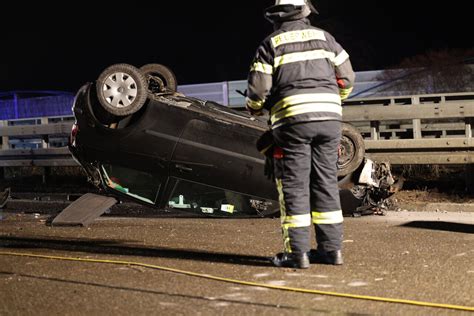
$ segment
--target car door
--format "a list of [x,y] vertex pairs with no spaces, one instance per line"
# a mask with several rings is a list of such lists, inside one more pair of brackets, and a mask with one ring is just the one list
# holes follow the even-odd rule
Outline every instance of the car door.
[[118,150],[102,164],[102,172],[108,187],[115,191],[139,201],[149,204],[155,204],[161,208],[161,197],[168,183],[169,171],[169,163],[186,120],[183,110],[152,99],[147,106],[144,113],[135,121],[131,122],[126,128],[110,131],[115,136],[114,141],[118,143]]
[[273,199],[276,199],[276,191],[273,183],[266,178],[263,173],[264,163],[264,157],[257,150],[255,146],[256,141],[263,131],[259,128],[254,128],[250,125],[240,124],[238,120],[223,116],[217,116],[210,112],[209,115],[199,115],[188,121],[179,140],[176,148],[173,154],[170,166],[170,173],[173,177],[250,195]]

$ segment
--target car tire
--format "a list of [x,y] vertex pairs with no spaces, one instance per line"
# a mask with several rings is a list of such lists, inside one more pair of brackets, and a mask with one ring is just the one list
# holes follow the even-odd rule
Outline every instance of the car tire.
[[175,92],[177,89],[177,81],[175,76],[173,72],[167,67],[163,65],[159,64],[147,64],[139,68],[147,82],[147,88],[150,93],[157,92]]
[[350,174],[356,170],[360,165],[364,159],[365,151],[365,146],[363,138],[359,131],[352,125],[348,123],[342,122],[342,131],[339,155],[337,163],[338,169],[338,177],[343,177]]
[[108,113],[117,116],[128,116],[138,111],[145,103],[147,99],[147,82],[140,70],[133,66],[128,64],[114,64],[103,71],[99,76],[96,82],[97,97],[100,104]]

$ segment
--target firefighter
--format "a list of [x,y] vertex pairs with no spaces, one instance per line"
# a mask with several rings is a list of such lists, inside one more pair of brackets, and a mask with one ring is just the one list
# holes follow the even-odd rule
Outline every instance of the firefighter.
[[[340,204],[337,176],[337,155],[341,132],[342,107],[341,100],[348,97],[353,87],[355,76],[347,53],[328,32],[311,25],[307,17],[312,13],[318,13],[309,0],[276,0],[275,4],[265,10],[265,17],[274,24],[274,32],[265,39],[258,48],[249,72],[246,105],[249,112],[253,115],[262,115],[264,109],[269,111],[270,117],[269,121],[275,144],[273,151],[275,180],[279,196],[284,251],[277,254],[271,260],[274,265],[280,267],[308,268],[310,263],[343,264],[341,247],[342,243],[343,217]],[[314,223],[317,247],[311,250],[311,227]]]

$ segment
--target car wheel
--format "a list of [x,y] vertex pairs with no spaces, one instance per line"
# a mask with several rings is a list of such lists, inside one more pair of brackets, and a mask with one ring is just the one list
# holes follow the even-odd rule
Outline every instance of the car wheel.
[[342,132],[337,165],[338,167],[338,177],[342,177],[350,174],[356,170],[360,165],[364,159],[365,149],[364,141],[359,131],[355,127],[350,124],[343,122],[342,125]]
[[148,64],[141,67],[140,70],[144,77],[146,78],[148,91],[152,93],[167,92],[175,92],[177,89],[177,81],[175,76],[173,72],[167,67],[163,65],[159,64]]
[[101,73],[96,82],[97,97],[100,104],[107,112],[116,116],[126,116],[137,112],[145,103],[147,99],[147,83],[141,72],[134,66],[127,64],[116,64],[107,68]]

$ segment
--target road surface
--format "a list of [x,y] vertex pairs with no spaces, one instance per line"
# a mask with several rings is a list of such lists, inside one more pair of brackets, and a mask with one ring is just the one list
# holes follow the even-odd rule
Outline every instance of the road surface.
[[[345,217],[344,250],[345,265],[341,266],[315,264],[306,270],[272,267],[267,259],[282,249],[278,218],[248,219],[202,218],[169,213],[147,213],[126,217],[110,214],[98,218],[88,227],[51,227],[46,224],[51,215],[44,211],[36,213],[8,209],[1,213],[0,228],[0,252],[10,252],[139,262],[245,281],[323,291],[413,300],[474,307],[474,212],[415,212],[411,211],[389,212],[384,216]],[[313,315],[317,314],[452,315],[472,315],[472,312],[445,309],[285,291],[230,283],[135,266],[58,260],[0,255],[0,315],[80,315],[89,314],[142,315],[146,314],[181,315]]]

